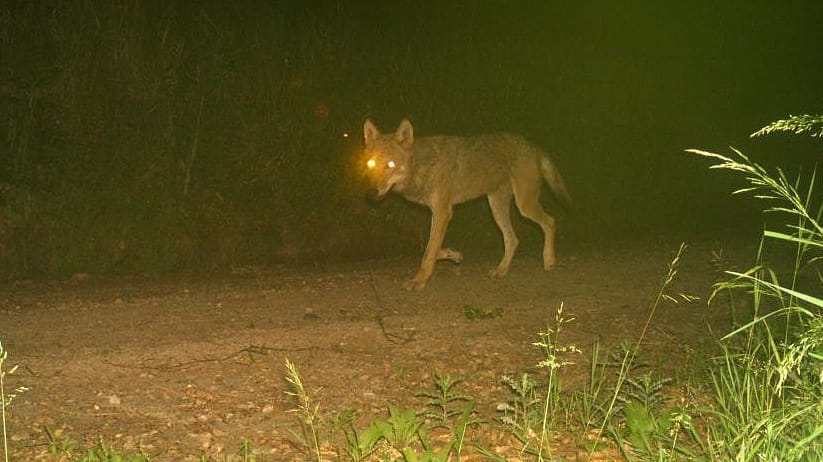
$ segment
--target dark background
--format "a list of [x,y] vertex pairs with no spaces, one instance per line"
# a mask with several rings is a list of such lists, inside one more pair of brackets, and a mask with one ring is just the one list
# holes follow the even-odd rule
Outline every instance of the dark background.
[[[287,1],[239,2],[43,0],[3,2],[0,6],[0,277],[64,277],[77,272],[116,274],[186,268],[222,269],[247,265],[375,258],[418,253],[428,234],[428,211],[393,197],[376,207],[366,203],[358,158],[364,118],[371,117],[387,132],[403,117],[411,118],[417,136],[506,130],[521,133],[553,154],[577,203],[573,215],[561,214],[561,247],[665,236],[687,240],[759,230],[761,218],[755,200],[729,197],[742,180],[727,173],[709,172],[707,161],[683,151],[692,147],[728,152],[733,145],[767,166],[782,166],[790,176],[811,171],[822,150],[818,139],[777,135],[751,140],[748,135],[770,122],[792,114],[819,113],[823,107],[823,1],[628,2],[484,1],[436,2]],[[483,200],[459,208],[446,242],[470,253],[500,253],[500,238]],[[537,244],[535,229],[521,220],[518,224],[526,249]]]

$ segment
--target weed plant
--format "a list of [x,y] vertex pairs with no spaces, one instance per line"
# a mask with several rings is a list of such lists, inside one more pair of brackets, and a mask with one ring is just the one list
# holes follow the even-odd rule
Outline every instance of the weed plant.
[[[417,395],[426,399],[426,409],[420,412],[410,409],[403,409],[391,404],[387,408],[387,417],[374,420],[363,427],[357,427],[354,411],[345,411],[325,420],[319,411],[319,404],[315,404],[307,392],[295,365],[287,360],[287,380],[291,388],[287,393],[295,398],[296,406],[293,412],[299,417],[304,443],[310,456],[319,461],[323,460],[321,450],[324,445],[337,447],[332,432],[336,431],[342,433],[343,439],[342,450],[336,449],[337,457],[357,462],[376,458],[380,460],[401,460],[407,462],[427,461],[434,462],[459,461],[466,444],[467,431],[481,423],[476,419],[473,399],[456,389],[461,380],[445,375],[434,375],[434,389],[421,392]],[[437,444],[427,435],[434,429],[446,429],[448,435],[445,442]],[[327,441],[321,441],[320,434],[329,436]]]
[[289,411],[297,415],[300,423],[301,435],[303,443],[307,450],[318,462],[322,462],[322,455],[320,445],[319,433],[320,415],[319,411],[320,405],[314,402],[305,387],[296,366],[286,358],[285,362],[287,371],[286,379],[290,386],[290,390],[285,392],[296,399],[296,407]]
[[2,342],[0,340],[0,415],[2,423],[2,432],[3,454],[5,462],[9,461],[8,431],[7,424],[7,410],[13,400],[19,395],[28,390],[28,388],[24,386],[15,387],[11,392],[7,394],[5,387],[6,376],[14,373],[17,369],[18,365],[12,366],[6,371],[6,361],[8,357],[8,351],[4,349]]
[[[588,382],[583,390],[566,392],[561,385],[561,371],[573,363],[572,358],[581,352],[577,346],[563,343],[560,338],[564,325],[574,319],[565,315],[562,303],[556,313],[554,324],[538,334],[539,339],[532,344],[542,352],[537,367],[546,371],[544,379],[524,373],[518,377],[508,375],[503,377],[503,382],[511,392],[510,400],[497,406],[497,410],[503,414],[498,420],[522,444],[521,453],[534,456],[538,462],[554,458],[548,442],[561,431],[571,429],[578,434],[578,442],[587,447],[589,459],[602,449],[607,438],[615,443],[625,459],[659,460],[694,459],[700,454],[701,441],[691,422],[691,410],[669,404],[666,387],[672,380],[661,375],[642,360],[642,346],[655,314],[665,302],[695,301],[690,295],[671,293],[671,287],[677,275],[680,260],[687,246],[682,245],[668,267],[639,336],[632,342],[624,342],[616,354],[604,355],[599,344],[595,343],[592,348]],[[491,457],[501,457],[484,450]]]
[[100,436],[96,443],[87,449],[83,448],[80,443],[69,437],[57,439],[47,427],[45,431],[49,439],[48,452],[54,457],[61,461],[82,462],[151,462],[152,459],[141,451],[139,454],[124,453],[112,447]]

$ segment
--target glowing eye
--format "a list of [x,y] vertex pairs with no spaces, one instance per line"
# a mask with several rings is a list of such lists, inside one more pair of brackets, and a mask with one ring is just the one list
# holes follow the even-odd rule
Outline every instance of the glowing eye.
[[395,168],[396,165],[395,162],[390,160],[389,162],[388,160],[387,166],[390,168]]
[[369,159],[366,164],[367,164],[367,168],[372,169],[376,166],[376,161],[373,159]]

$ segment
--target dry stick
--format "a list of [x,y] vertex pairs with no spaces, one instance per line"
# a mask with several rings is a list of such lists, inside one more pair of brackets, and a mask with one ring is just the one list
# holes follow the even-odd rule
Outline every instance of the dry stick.
[[203,358],[199,358],[166,365],[154,366],[124,364],[106,361],[104,363],[120,368],[162,371],[166,371],[181,370],[196,364],[215,362],[223,362],[237,357],[244,354],[248,354],[249,358],[253,361],[253,354],[264,355],[270,352],[286,351],[287,352],[299,352],[306,351],[321,350],[320,348],[312,347],[284,348],[270,347],[262,345],[250,345],[244,348],[227,355],[219,357]]
[[183,196],[187,196],[188,191],[191,178],[191,171],[197,152],[201,122],[205,96],[201,96],[199,109],[195,127],[194,138],[192,144],[192,148],[186,168],[186,172],[183,191]]
[[370,283],[375,299],[376,303],[378,306],[378,311],[375,315],[375,318],[378,323],[383,335],[390,343],[397,344],[405,344],[411,342],[414,338],[414,331],[407,336],[403,336],[389,332],[384,325],[382,313],[385,309],[376,286],[376,284],[373,272],[369,269]]

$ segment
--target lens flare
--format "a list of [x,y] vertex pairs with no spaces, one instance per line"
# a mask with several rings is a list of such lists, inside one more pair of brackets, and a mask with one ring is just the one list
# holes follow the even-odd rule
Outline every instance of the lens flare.
[[374,159],[370,159],[366,162],[367,168],[372,169],[376,166],[376,162]]

